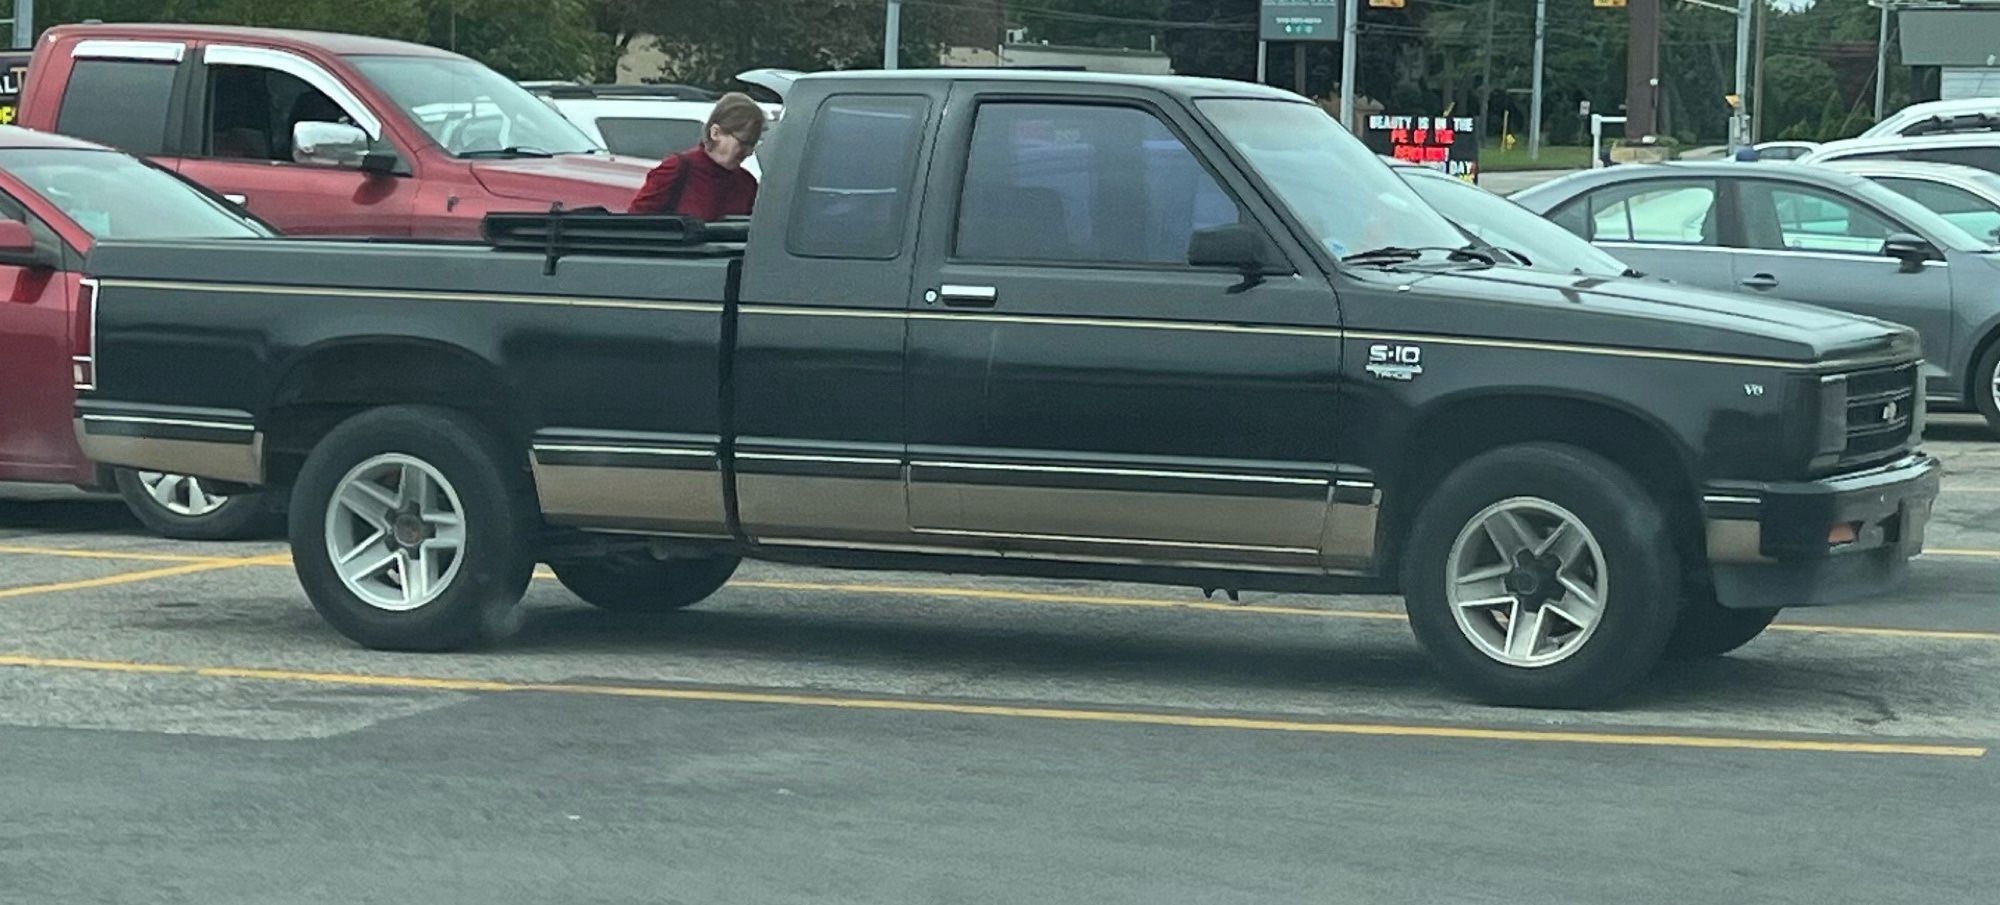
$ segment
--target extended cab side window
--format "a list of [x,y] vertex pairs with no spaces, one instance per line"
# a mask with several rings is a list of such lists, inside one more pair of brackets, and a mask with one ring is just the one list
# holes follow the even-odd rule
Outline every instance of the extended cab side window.
[[1105,264],[1185,265],[1191,235],[1198,230],[1243,220],[1239,207],[1174,132],[1152,113],[1135,107],[1086,104],[991,102],[978,109],[959,207],[954,253],[960,259],[978,261],[1030,261]]
[[808,143],[786,247],[791,254],[804,257],[892,259],[902,248],[917,155],[924,136],[929,100],[921,96],[834,95],[818,111]]
[[141,155],[156,155],[164,153],[170,103],[177,64],[168,62],[92,59],[75,60],[57,116],[56,132]]
[[254,66],[214,65],[208,66],[207,113],[204,154],[217,158],[293,162],[292,142],[294,127],[300,122],[329,122],[353,124],[349,114],[327,95],[289,73]]
[[1552,220],[1588,240],[1601,241],[1714,246],[1719,244],[1716,184],[1711,180],[1683,180],[1665,179],[1615,185],[1593,191],[1573,200],[1553,214]]

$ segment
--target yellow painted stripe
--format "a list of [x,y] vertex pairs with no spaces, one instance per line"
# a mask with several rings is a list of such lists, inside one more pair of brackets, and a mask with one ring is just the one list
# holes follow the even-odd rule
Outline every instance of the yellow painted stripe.
[[496,680],[301,671],[261,668],[144,663],[0,654],[0,667],[173,674],[214,678],[472,692],[538,692],[648,699],[796,706],[1194,728],[1296,732],[1339,735],[1711,749],[1962,757],[1983,757],[1988,751],[1984,746],[1905,742],[1524,729],[1348,722],[1023,705],[979,704],[891,697],[801,693],[787,691],[649,687],[585,683],[528,683]]
[[87,579],[0,589],[0,599],[116,586],[182,575],[272,563],[275,557],[265,556],[186,563],[154,569],[142,570]]
[[1982,549],[1926,548],[1922,554],[1928,556],[1961,557],[2000,559],[2000,550]]
[[231,558],[170,554],[96,550],[54,547],[0,545],[0,554],[25,555],[106,560],[121,560],[174,563],[225,562]]

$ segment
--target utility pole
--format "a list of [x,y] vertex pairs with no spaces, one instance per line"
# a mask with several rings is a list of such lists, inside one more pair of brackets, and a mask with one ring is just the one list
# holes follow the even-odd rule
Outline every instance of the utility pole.
[[1627,140],[1637,140],[1657,132],[1656,115],[1656,94],[1659,81],[1660,0],[1628,0],[1628,11],[1630,17],[1628,51],[1626,134]]
[[1358,0],[1345,0],[1343,11],[1342,67],[1340,109],[1340,119],[1344,127],[1352,131],[1356,125],[1354,113],[1355,85],[1358,51]]
[[1482,59],[1482,69],[1479,84],[1478,110],[1482,129],[1486,128],[1490,106],[1491,90],[1490,76],[1493,52],[1493,43],[1498,0],[1488,0]]
[[1738,0],[1736,43],[1736,58],[1734,92],[1737,98],[1737,106],[1732,112],[1730,133],[1732,146],[1739,146],[1749,143],[1747,108],[1750,103],[1749,92],[1749,59],[1754,5],[1761,0]]
[[886,0],[885,44],[883,54],[883,69],[894,70],[898,68],[898,49],[900,37],[901,0]]
[[1890,8],[1888,0],[1880,0],[1879,4],[1881,13],[1878,40],[1874,97],[1874,117],[1877,122],[1881,121],[1885,113],[1886,51],[1889,28]]
[[1753,92],[1750,143],[1755,145],[1762,137],[1765,61],[1765,48],[1766,0],[1754,0],[1756,8],[1755,49],[1755,68]]
[[33,49],[35,34],[33,25],[34,15],[34,0],[14,0],[13,45],[15,49]]
[[1546,0],[1536,0],[1535,10],[1529,143],[1529,160],[1538,160],[1541,141],[1543,102],[1543,82],[1546,12]]

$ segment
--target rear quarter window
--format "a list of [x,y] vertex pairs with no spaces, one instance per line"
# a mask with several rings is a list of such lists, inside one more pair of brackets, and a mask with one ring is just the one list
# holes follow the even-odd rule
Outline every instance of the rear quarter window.
[[81,59],[74,62],[57,117],[56,132],[142,155],[164,154],[171,96],[177,68],[176,63],[117,60]]

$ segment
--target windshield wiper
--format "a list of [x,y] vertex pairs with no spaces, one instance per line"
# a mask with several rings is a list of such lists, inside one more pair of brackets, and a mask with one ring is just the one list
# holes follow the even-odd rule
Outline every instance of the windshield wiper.
[[515,146],[499,149],[470,150],[461,152],[456,156],[462,159],[497,158],[504,159],[533,158],[550,158],[555,156],[552,152],[536,148]]
[[1488,266],[1496,265],[1498,261],[1492,254],[1472,246],[1453,247],[1441,246],[1419,246],[1415,247],[1386,246],[1379,248],[1343,256],[1341,262],[1365,266],[1382,266],[1409,263],[1419,260],[1426,252],[1446,252],[1449,260],[1478,262]]

